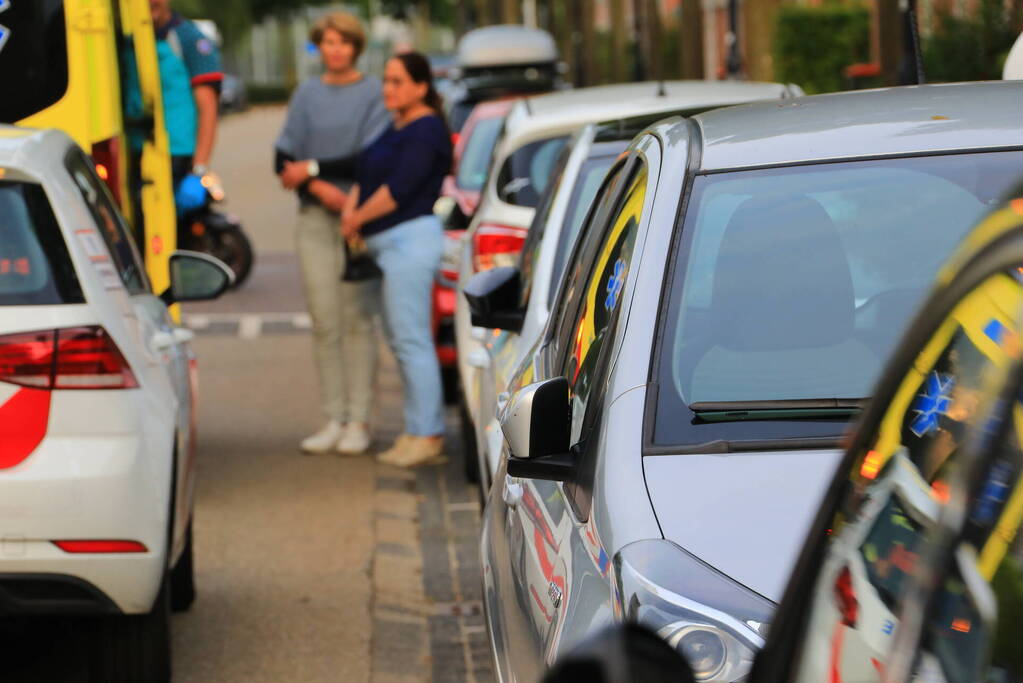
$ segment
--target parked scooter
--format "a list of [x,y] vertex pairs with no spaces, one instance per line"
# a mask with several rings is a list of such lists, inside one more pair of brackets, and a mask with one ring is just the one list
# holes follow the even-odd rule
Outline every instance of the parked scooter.
[[206,193],[206,200],[202,206],[185,212],[178,220],[178,248],[206,253],[220,259],[230,267],[235,275],[234,288],[239,287],[245,282],[252,268],[254,256],[251,244],[236,216],[219,212],[213,208],[213,204],[224,200],[225,194],[220,178],[215,173],[206,173],[201,180]]

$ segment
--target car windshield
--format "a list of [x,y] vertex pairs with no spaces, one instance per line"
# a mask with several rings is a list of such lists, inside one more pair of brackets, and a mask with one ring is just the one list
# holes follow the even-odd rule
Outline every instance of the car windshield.
[[23,305],[49,305],[67,303],[83,303],[84,299],[57,221],[44,191],[38,184],[13,181],[0,181],[0,306]]
[[568,136],[557,136],[528,143],[512,152],[505,160],[497,177],[497,191],[499,199],[510,204],[531,208],[536,207],[549,179],[555,163],[562,148],[568,140]]
[[52,105],[62,97],[68,88],[68,59],[63,0],[35,0],[31,2],[0,3],[0,9],[4,10],[0,18],[0,94],[0,123],[15,123]]
[[485,183],[493,152],[503,125],[504,117],[493,117],[479,120],[474,126],[466,143],[459,163],[456,181],[459,188],[466,190],[480,191]]
[[[696,177],[688,206],[659,359],[659,389],[654,444],[700,443],[716,439],[840,435],[858,400],[868,397],[883,365],[931,285],[938,269],[970,227],[992,208],[1018,178],[1023,167],[1022,152],[992,152],[820,164],[708,174]],[[765,424],[771,416],[808,422],[787,429]]]

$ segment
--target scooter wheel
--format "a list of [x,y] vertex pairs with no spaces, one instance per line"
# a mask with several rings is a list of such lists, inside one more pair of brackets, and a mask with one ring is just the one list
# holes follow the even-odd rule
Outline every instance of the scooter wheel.
[[251,271],[254,260],[254,253],[248,239],[242,230],[236,227],[230,227],[216,234],[217,243],[214,248],[214,255],[222,260],[231,268],[235,275],[234,288],[239,288],[247,279]]

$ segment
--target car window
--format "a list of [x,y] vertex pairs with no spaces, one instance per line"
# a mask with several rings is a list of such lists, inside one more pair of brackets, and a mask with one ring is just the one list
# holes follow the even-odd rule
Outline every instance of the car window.
[[59,225],[43,188],[36,183],[12,181],[0,181],[0,306],[23,305],[48,305],[70,303],[84,303],[84,298]]
[[543,193],[539,204],[535,212],[519,257],[519,268],[521,280],[521,288],[520,305],[523,309],[528,305],[535,273],[535,267],[540,255],[540,251],[552,209],[559,192],[563,180],[566,163],[571,154],[571,148],[566,146],[562,150],[552,172],[552,177]]
[[590,267],[584,286],[582,299],[573,317],[567,352],[563,366],[563,374],[569,381],[572,412],[571,442],[576,443],[580,438],[588,404],[596,389],[600,351],[610,336],[612,325],[623,299],[646,192],[647,174],[645,167],[640,167],[631,180],[618,210],[609,223],[609,230],[602,236],[596,258]]
[[96,174],[92,164],[81,152],[76,150],[67,157],[67,169],[86,203],[101,236],[106,244],[122,282],[131,295],[149,292],[149,287],[144,268],[129,230],[114,202],[106,186]]
[[0,17],[0,94],[0,122],[13,123],[45,109],[60,100],[68,89],[68,60],[64,5],[63,0],[32,0],[27,2],[0,2],[3,11]]
[[[576,245],[569,260],[563,288],[558,286],[558,300],[551,307],[552,313],[551,317],[556,321],[553,336],[554,356],[560,359],[564,356],[570,341],[569,337],[574,319],[572,315],[579,306],[584,292],[585,279],[589,274],[590,267],[596,257],[598,244],[596,239]],[[604,185],[597,204],[589,215],[588,226],[602,226],[606,224],[619,198],[622,184],[628,172],[624,164],[613,171]]]
[[493,151],[501,132],[504,122],[504,117],[494,117],[480,120],[474,125],[466,143],[459,162],[456,179],[456,183],[461,189],[477,191],[481,190],[486,180],[492,158]]
[[528,143],[512,152],[503,162],[497,178],[497,193],[500,200],[514,205],[535,208],[547,184],[559,153],[568,140],[568,136],[557,136]]
[[468,119],[477,102],[463,99],[454,101],[448,116],[448,118],[452,131],[460,131]]
[[588,211],[608,169],[613,164],[615,157],[609,156],[590,159],[584,162],[577,178],[563,219],[555,253],[555,260],[551,276],[551,284],[549,300],[552,303],[569,253],[579,234]]
[[[1020,355],[1019,341],[1005,331],[1017,328],[1023,296],[1023,278],[1015,271],[990,275],[958,301],[916,355],[888,402],[885,412],[865,437],[837,494],[837,503],[828,522],[820,570],[806,592],[810,597],[803,627],[804,638],[796,661],[797,681],[841,680],[848,681],[873,680],[887,666],[900,628],[899,614],[921,606],[908,603],[908,587],[920,571],[919,562],[938,529],[938,520],[951,499],[952,482],[966,471],[976,439],[992,426],[992,418],[1000,413],[996,398],[1005,386],[1012,361]],[[966,657],[965,646],[958,651]]]
[[696,177],[683,228],[671,303],[666,309],[665,342],[659,350],[659,390],[654,432],[654,444],[694,444],[712,441],[840,435],[853,411],[824,422],[816,412],[811,420],[723,420],[700,407],[775,401],[851,402],[868,397],[885,361],[929,288],[938,269],[965,233],[1011,185],[1023,163],[1023,152],[997,152],[835,163],[714,174]]
[[1019,534],[1023,519],[1023,454],[1020,437],[1023,429],[1023,404],[1018,390],[1012,402],[1004,436],[994,439],[996,446],[995,458],[986,466],[979,488],[971,498],[972,505],[953,567],[938,591],[925,630],[923,649],[932,658],[948,683],[1023,681],[1023,653],[1019,646],[1020,621],[1023,617],[1023,534]]

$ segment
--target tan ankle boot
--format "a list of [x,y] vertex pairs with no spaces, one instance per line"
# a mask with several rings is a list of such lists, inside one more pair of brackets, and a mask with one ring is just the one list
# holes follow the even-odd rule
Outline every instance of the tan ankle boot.
[[399,435],[390,448],[376,455],[376,459],[381,462],[385,462],[390,459],[396,457],[398,453],[404,450],[406,441],[414,437],[404,433]]
[[429,465],[438,465],[447,462],[447,458],[443,454],[443,439],[429,437],[407,436],[399,448],[397,444],[395,448],[378,456],[378,461],[385,464],[408,468]]

